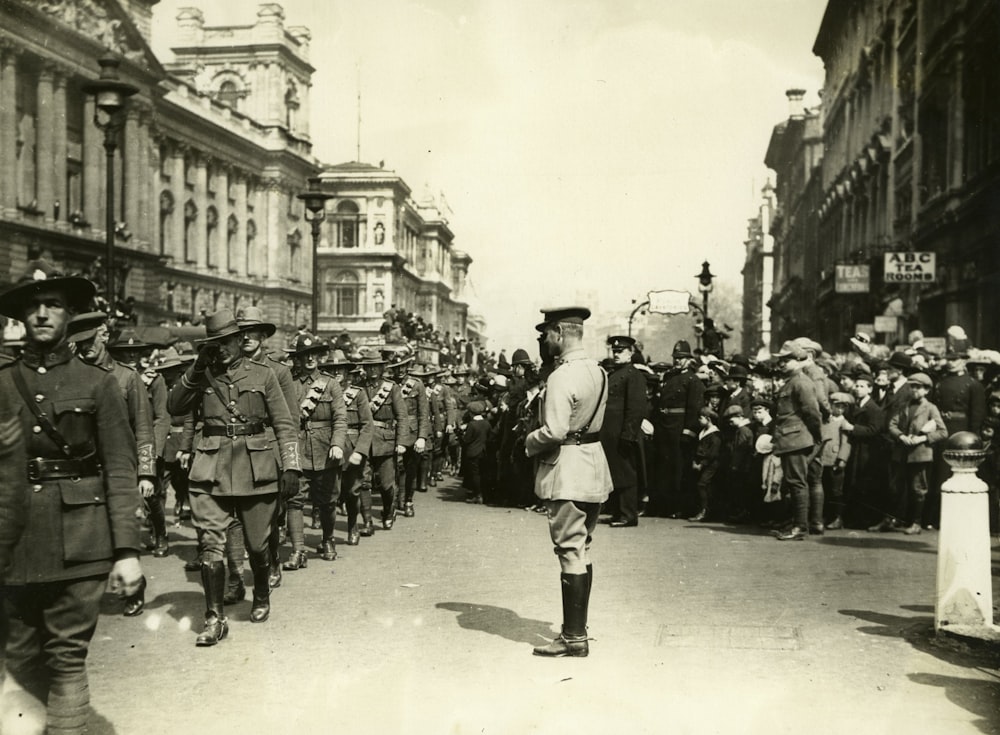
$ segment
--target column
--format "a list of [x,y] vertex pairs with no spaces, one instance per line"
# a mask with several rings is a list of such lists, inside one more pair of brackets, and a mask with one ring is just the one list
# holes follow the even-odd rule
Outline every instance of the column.
[[145,133],[146,142],[145,148],[148,165],[143,188],[146,202],[143,217],[146,222],[146,233],[150,251],[162,255],[167,254],[160,251],[161,208],[160,203],[160,192],[163,187],[161,178],[162,162],[160,156],[161,152],[160,147],[161,139],[159,135],[154,132],[149,123],[150,118],[146,118]]
[[0,209],[9,213],[16,210],[16,112],[14,102],[16,95],[17,56],[20,52],[10,45],[0,46],[0,99],[8,101],[0,106]]
[[124,145],[119,147],[119,152],[122,157],[122,167],[123,183],[122,190],[123,200],[119,210],[130,231],[137,237],[139,231],[140,147],[139,124],[140,111],[134,102],[127,112],[124,140]]
[[64,70],[56,73],[54,95],[54,119],[55,129],[54,134],[53,169],[54,191],[54,204],[59,203],[59,215],[55,218],[65,225],[69,212],[69,206],[67,186],[67,133],[66,90],[67,78]]
[[151,196],[154,184],[159,181],[159,166],[151,164],[150,137],[150,110],[144,107],[140,111],[138,132],[137,211],[137,218],[130,226],[146,250],[157,250],[157,245],[151,248],[150,244],[156,242],[153,237],[159,217],[158,212],[158,200]]
[[234,241],[231,266],[241,278],[248,275],[248,260],[250,256],[247,247],[247,220],[248,216],[247,199],[247,179],[244,173],[234,171],[234,214],[237,220],[237,226]]
[[282,255],[286,245],[282,226],[283,216],[282,204],[283,194],[279,179],[273,178],[266,181],[266,208],[267,212],[266,241],[266,256],[265,275],[268,280],[279,280],[283,274],[285,264]]
[[38,202],[38,207],[43,213],[44,220],[50,223],[53,219],[54,190],[53,173],[54,136],[55,127],[53,98],[55,70],[52,64],[43,64],[38,76],[37,89],[37,105],[36,174],[36,195]]
[[86,95],[84,104],[82,156],[83,174],[83,189],[82,193],[84,218],[92,227],[103,230],[103,214],[105,198],[104,188],[105,184],[104,173],[105,161],[102,143],[103,135],[94,124],[95,103],[92,95]]
[[218,214],[218,222],[216,234],[216,241],[219,248],[217,265],[224,274],[234,270],[233,255],[230,247],[229,224],[230,205],[229,200],[229,166],[226,162],[217,167],[215,184],[216,198],[216,207]]
[[189,255],[201,269],[207,267],[207,242],[206,211],[208,205],[207,190],[207,158],[199,153],[195,153],[195,179],[194,202],[197,208],[197,220],[191,234],[190,245],[192,251]]
[[173,200],[173,212],[170,219],[170,230],[166,233],[167,245],[167,254],[173,258],[175,266],[181,266],[185,263],[184,242],[186,197],[184,147],[178,144],[173,144],[170,154],[170,190]]

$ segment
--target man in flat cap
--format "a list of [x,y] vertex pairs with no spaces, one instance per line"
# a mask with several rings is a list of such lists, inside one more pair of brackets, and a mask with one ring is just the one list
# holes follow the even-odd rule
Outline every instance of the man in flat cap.
[[95,294],[94,284],[82,277],[62,277],[46,263],[37,260],[26,277],[0,297],[0,314],[25,322],[27,333],[22,359],[0,370],[0,395],[13,396],[28,458],[20,481],[30,485],[31,498],[23,534],[4,578],[3,607],[8,622],[0,729],[4,732],[84,732],[90,703],[85,659],[97,625],[101,598],[108,586],[122,598],[137,593],[141,583],[136,452],[124,401],[114,376],[75,358],[66,337],[71,316],[85,311]]
[[640,426],[642,421],[647,418],[649,409],[646,394],[646,381],[643,375],[632,362],[635,340],[629,336],[610,336],[606,341],[612,353],[612,367],[608,377],[608,392],[606,410],[600,434],[603,448],[610,469],[614,487],[611,527],[633,527],[638,525],[639,443],[642,437]]
[[[168,408],[172,415],[184,415],[200,408],[203,425],[196,431],[189,475],[189,494],[194,524],[201,530],[203,548],[201,573],[207,606],[204,629],[195,642],[199,646],[213,646],[228,634],[228,622],[223,610],[226,581],[224,554],[226,535],[232,514],[237,514],[242,521],[253,578],[253,602],[250,613],[251,623],[265,622],[269,616],[269,539],[279,491],[287,499],[298,494],[300,469],[297,429],[273,371],[266,365],[243,356],[243,335],[234,314],[226,308],[207,317],[205,338],[199,341],[199,356],[169,393]],[[275,441],[280,451],[280,465],[274,450]]]
[[534,492],[545,504],[551,538],[561,566],[563,621],[561,633],[551,644],[534,648],[534,654],[542,656],[588,656],[587,618],[593,571],[589,558],[589,548],[602,502],[606,501],[613,485],[606,457],[599,439],[607,401],[607,376],[594,359],[587,357],[582,347],[583,323],[591,314],[587,308],[568,307],[543,310],[545,321],[540,327],[549,353],[557,359],[557,366],[548,377],[542,400],[542,425],[527,435],[525,446],[527,456],[538,458]]

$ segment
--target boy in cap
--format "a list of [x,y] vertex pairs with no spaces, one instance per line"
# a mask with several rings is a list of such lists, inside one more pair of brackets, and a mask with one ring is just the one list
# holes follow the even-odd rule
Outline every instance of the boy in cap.
[[719,466],[722,443],[722,438],[716,423],[718,417],[713,409],[707,406],[701,409],[699,416],[700,431],[692,467],[697,475],[696,485],[699,507],[698,512],[688,520],[692,522],[706,521],[714,492],[714,482]]
[[902,448],[906,461],[904,493],[897,497],[894,516],[903,521],[903,533],[909,535],[920,534],[923,508],[929,487],[933,458],[933,445],[947,438],[946,426],[938,408],[926,398],[933,388],[933,382],[925,373],[917,372],[907,378],[912,397],[908,405],[890,418],[888,431],[896,444]]
[[822,426],[823,443],[821,452],[822,476],[826,509],[824,517],[827,529],[836,530],[843,528],[845,471],[851,452],[851,445],[846,427],[847,423],[845,413],[854,403],[853,396],[838,390],[830,394],[831,416]]

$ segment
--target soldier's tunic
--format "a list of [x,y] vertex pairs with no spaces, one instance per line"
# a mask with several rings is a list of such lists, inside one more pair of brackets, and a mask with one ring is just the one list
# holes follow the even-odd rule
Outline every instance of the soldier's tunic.
[[704,402],[705,386],[692,370],[686,369],[664,376],[652,416],[654,428],[653,443],[656,460],[656,479],[650,489],[650,514],[655,515],[672,515],[681,511],[685,493],[683,481],[686,468],[691,466],[699,430],[698,417]]
[[[401,382],[400,391],[406,407],[405,432],[405,443],[406,451],[397,465],[399,469],[398,477],[400,492],[400,498],[403,504],[412,502],[415,489],[423,489],[423,459],[430,449],[431,425],[430,407],[426,389],[423,382],[414,376],[408,376]],[[415,448],[415,444],[418,439],[423,439],[425,444],[424,452],[418,452]]]
[[15,391],[9,391],[7,385],[0,381],[0,579],[10,561],[13,549],[20,537],[26,521],[29,493],[25,472],[26,462],[25,439],[20,419],[18,415],[22,401]]
[[444,439],[447,422],[447,414],[442,393],[443,386],[426,387],[431,426],[431,436],[428,450],[429,458],[424,464],[424,471],[421,478],[421,483],[425,483],[429,480],[431,484],[435,484],[437,473],[441,471],[444,453]]
[[336,446],[346,453],[347,410],[339,383],[333,377],[319,370],[300,377],[296,382],[298,397],[299,441],[304,482],[300,485],[299,493],[287,502],[290,507],[302,508],[306,497],[310,497],[315,504],[329,507],[336,503],[339,486],[337,479],[341,469],[340,463],[330,459],[329,454],[332,447]]
[[[360,507],[360,496],[367,466],[367,457],[370,452],[374,428],[373,418],[367,393],[363,386],[350,385],[342,391],[346,410],[346,423],[343,470],[338,477],[342,490],[336,494],[344,500],[347,512],[348,534],[350,540],[357,523],[357,518]],[[356,465],[350,463],[350,457],[356,453],[362,456],[361,462]]]
[[[27,688],[49,694],[49,710],[58,696],[78,704],[81,690],[86,688],[86,654],[98,620],[100,602],[116,553],[139,552],[140,540],[135,442],[118,385],[111,373],[87,364],[76,358],[65,343],[43,355],[28,346],[21,362],[0,369],[0,395],[17,397],[16,414],[30,459],[19,481],[29,483],[26,524],[5,578],[4,605],[10,628],[6,649],[6,667],[11,676]],[[15,370],[24,378],[30,397],[67,442],[68,455],[43,430],[13,384]]]
[[395,510],[396,480],[395,459],[397,446],[405,446],[407,439],[407,409],[399,386],[391,380],[382,377],[376,382],[368,384],[367,389],[373,417],[373,432],[369,463],[366,474],[368,487],[377,478],[382,500],[382,515],[383,523],[393,518]]
[[152,480],[157,476],[156,461],[156,445],[154,431],[152,406],[144,384],[138,372],[106,355],[103,361],[95,365],[102,370],[113,375],[126,404],[129,420],[135,439],[138,461],[138,477]]
[[203,532],[203,562],[221,561],[229,517],[235,511],[241,518],[251,554],[265,554],[278,491],[279,470],[277,448],[283,470],[300,471],[297,430],[274,372],[265,364],[241,356],[225,367],[209,366],[221,394],[211,384],[206,374],[191,367],[169,393],[168,407],[172,415],[182,415],[199,408],[203,423],[195,432],[194,453],[189,472],[190,499],[195,523]]
[[456,391],[451,386],[443,385],[441,393],[445,412],[445,432],[442,442],[442,452],[444,456],[451,464],[453,469],[457,469],[460,453],[460,444],[456,435],[456,427],[460,425],[461,415],[461,408]]

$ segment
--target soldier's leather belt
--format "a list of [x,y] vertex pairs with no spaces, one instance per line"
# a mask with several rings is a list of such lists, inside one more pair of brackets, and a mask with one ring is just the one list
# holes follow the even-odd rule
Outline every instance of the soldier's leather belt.
[[563,445],[577,445],[593,443],[599,441],[599,433],[591,432],[592,433],[580,434],[570,434],[560,443]]
[[202,432],[204,436],[225,436],[229,437],[255,435],[263,432],[266,424],[260,420],[248,423],[236,423],[223,425],[207,424],[202,427]]
[[96,476],[100,475],[101,465],[95,456],[83,458],[61,458],[55,459],[35,458],[27,460],[27,476],[29,481],[39,481]]
[[172,434],[179,434],[184,432],[185,427],[181,426],[171,426],[169,433]]
[[687,408],[660,408],[660,412],[664,414],[682,414],[686,413]]
[[350,435],[360,435],[361,426],[359,425],[353,426],[355,425],[349,425],[347,428],[347,433]]
[[386,421],[374,420],[373,425],[378,428],[389,429],[395,428],[395,421]]

